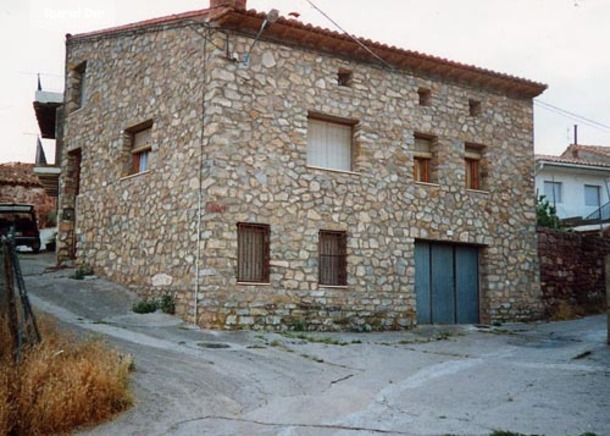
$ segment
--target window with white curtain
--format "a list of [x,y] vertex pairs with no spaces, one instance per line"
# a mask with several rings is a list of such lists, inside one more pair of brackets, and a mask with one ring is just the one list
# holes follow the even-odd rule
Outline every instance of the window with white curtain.
[[352,143],[353,129],[352,125],[311,118],[309,118],[308,127],[308,138],[307,161],[308,166],[345,171],[352,171]]
[[585,185],[584,190],[585,188],[585,206],[592,206],[599,207],[601,202],[601,197],[600,193],[601,191],[600,186],[592,185]]
[[544,181],[544,194],[547,200],[552,204],[562,203],[562,183],[553,181]]

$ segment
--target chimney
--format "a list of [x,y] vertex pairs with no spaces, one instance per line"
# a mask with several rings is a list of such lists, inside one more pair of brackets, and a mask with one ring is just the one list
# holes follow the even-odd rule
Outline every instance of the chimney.
[[223,7],[232,8],[238,10],[246,10],[247,0],[210,0],[210,7],[211,9]]

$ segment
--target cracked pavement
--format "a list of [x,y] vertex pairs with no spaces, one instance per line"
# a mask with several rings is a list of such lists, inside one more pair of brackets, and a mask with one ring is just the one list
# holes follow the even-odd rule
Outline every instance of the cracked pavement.
[[606,345],[606,316],[596,316],[568,322],[505,325],[498,328],[478,328],[474,326],[423,326],[407,332],[366,333],[289,333],[204,331],[184,323],[179,318],[159,313],[138,316],[129,310],[138,297],[120,286],[100,278],[78,281],[68,278],[72,270],[43,271],[53,264],[53,257],[46,253],[39,255],[21,254],[26,284],[34,307],[59,319],[61,324],[83,335],[103,335],[111,345],[135,357],[135,370],[130,381],[136,405],[113,421],[81,431],[85,434],[181,435],[202,434],[225,435],[243,434],[266,435],[353,435],[378,434],[437,435],[446,434],[487,435],[496,430],[553,435],[610,434],[610,347]]

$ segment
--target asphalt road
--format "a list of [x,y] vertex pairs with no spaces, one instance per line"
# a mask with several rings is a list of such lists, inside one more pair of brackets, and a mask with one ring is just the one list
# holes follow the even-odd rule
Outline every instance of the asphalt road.
[[606,345],[606,317],[598,316],[567,322],[507,325],[489,328],[470,326],[423,326],[407,332],[357,334],[234,332],[202,331],[182,322],[177,318],[162,314],[136,315],[129,310],[137,297],[120,286],[99,278],[79,281],[68,278],[72,270],[42,273],[53,261],[53,256],[24,254],[21,260],[33,306],[60,319],[63,324],[84,334],[104,335],[110,344],[135,357],[132,385],[136,406],[111,422],[82,432],[86,434],[185,435],[344,435],[391,434],[422,435],[489,435],[493,430],[552,435],[580,435],[586,432],[610,436],[610,347]]

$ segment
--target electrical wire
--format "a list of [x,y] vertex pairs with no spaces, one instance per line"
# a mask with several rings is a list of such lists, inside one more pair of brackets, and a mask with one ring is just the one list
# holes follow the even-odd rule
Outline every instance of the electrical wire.
[[310,5],[310,6],[316,10],[333,24],[337,28],[344,33],[354,41],[361,47],[370,54],[386,66],[393,70],[394,70],[394,67],[374,52],[357,38],[349,33],[344,29],[334,20],[317,6],[310,0],[306,0]]
[[601,130],[606,131],[610,131],[610,126],[585,117],[558,107],[540,100],[534,100],[534,103],[540,107],[549,111],[565,117],[579,121],[588,126]]

